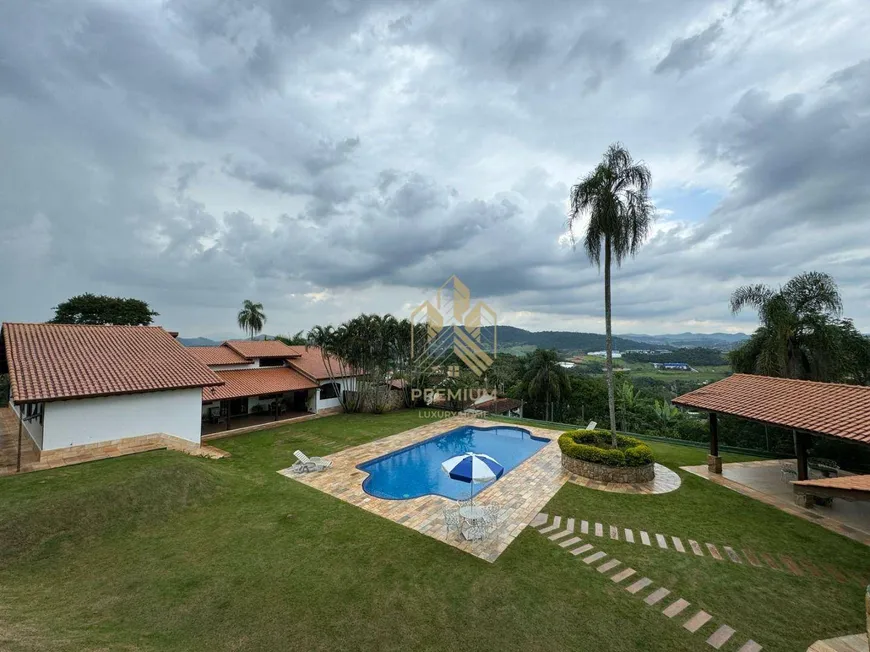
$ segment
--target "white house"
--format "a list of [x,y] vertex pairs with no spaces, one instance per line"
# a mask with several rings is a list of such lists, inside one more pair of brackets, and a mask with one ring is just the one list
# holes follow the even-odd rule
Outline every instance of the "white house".
[[83,445],[155,434],[167,434],[198,444],[200,440],[200,403],[203,389],[221,385],[223,381],[185,349],[170,333],[159,327],[103,326],[6,323],[0,331],[0,372],[8,372],[10,379],[10,407],[22,422],[22,427],[39,451],[51,451]]
[[[356,377],[348,375],[332,379],[319,349],[288,346],[279,341],[228,341],[217,347],[184,347],[174,335],[158,327],[5,323],[0,330],[0,373],[10,373],[10,407],[21,429],[32,442],[39,460],[77,454],[76,447],[94,444],[112,447],[110,442],[154,435],[170,435],[195,445],[200,444],[202,435],[301,415],[341,411],[340,392],[355,389]],[[127,449],[139,444],[128,441],[122,445]],[[333,377],[342,365],[336,364]]]

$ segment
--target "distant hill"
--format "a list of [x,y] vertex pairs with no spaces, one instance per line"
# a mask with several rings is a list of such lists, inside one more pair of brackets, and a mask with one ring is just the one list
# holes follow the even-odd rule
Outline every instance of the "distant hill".
[[746,333],[713,333],[709,334],[685,332],[686,333],[657,335],[633,334],[624,335],[624,337],[651,344],[676,348],[711,348],[723,351],[729,351],[750,338]]
[[[534,332],[511,326],[498,326],[498,350],[516,346],[534,346],[538,348],[551,349],[566,353],[598,351],[605,350],[605,335],[601,334],[564,331],[548,331]],[[613,342],[614,350],[639,349],[649,348],[647,343],[614,335]],[[483,327],[483,340],[491,342],[493,335],[493,327]]]
[[221,342],[216,341],[208,338],[198,337],[188,338],[178,337],[177,340],[185,346],[218,346]]

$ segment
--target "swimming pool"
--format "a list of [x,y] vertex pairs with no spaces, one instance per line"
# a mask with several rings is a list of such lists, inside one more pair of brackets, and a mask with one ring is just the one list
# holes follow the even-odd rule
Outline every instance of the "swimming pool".
[[[361,464],[357,468],[370,474],[363,483],[364,492],[379,498],[401,500],[432,494],[454,499],[468,498],[471,494],[471,485],[450,478],[441,468],[441,463],[454,456],[468,452],[483,453],[496,459],[504,468],[506,474],[546,445],[550,440],[532,436],[530,432],[522,428],[506,426],[487,427],[463,426],[448,432]],[[488,485],[474,483],[474,496]]]

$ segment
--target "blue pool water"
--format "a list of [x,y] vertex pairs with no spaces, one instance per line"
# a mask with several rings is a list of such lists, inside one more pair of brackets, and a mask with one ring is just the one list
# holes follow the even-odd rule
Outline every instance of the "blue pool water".
[[[454,456],[469,452],[481,453],[491,456],[509,472],[547,444],[548,440],[532,436],[528,431],[521,428],[505,426],[489,427],[462,426],[422,442],[361,464],[357,468],[370,474],[363,483],[363,489],[369,494],[384,499],[407,499],[433,494],[455,499],[469,498],[472,488],[471,484],[451,479],[441,468],[441,463]],[[475,495],[487,486],[475,483],[473,487]]]

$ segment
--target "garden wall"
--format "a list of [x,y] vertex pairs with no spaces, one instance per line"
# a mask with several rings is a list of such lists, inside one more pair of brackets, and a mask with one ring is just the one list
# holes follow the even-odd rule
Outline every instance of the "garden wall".
[[576,459],[562,454],[562,466],[566,470],[582,477],[602,482],[623,483],[639,483],[652,481],[655,475],[653,463],[636,467],[613,467]]

